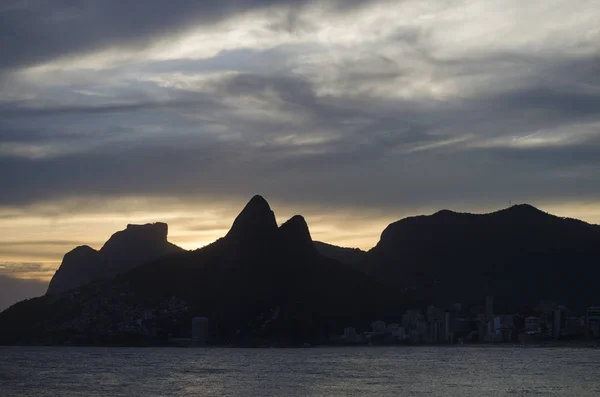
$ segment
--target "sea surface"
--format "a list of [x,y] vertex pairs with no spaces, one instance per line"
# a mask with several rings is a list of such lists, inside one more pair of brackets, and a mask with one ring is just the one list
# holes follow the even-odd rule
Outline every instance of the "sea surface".
[[600,396],[600,349],[587,349],[514,347],[376,347],[284,349],[185,348],[94,348],[0,347],[0,396],[179,396],[444,396]]

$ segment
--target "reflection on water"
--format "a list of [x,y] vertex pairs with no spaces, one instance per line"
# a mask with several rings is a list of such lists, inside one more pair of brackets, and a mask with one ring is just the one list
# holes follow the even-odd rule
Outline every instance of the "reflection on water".
[[5,396],[162,396],[167,395],[190,396],[411,396],[517,396],[546,395],[583,397],[600,395],[600,350],[582,349],[566,349],[471,347],[381,347],[282,349],[241,349],[91,348],[58,348],[0,347],[0,395]]

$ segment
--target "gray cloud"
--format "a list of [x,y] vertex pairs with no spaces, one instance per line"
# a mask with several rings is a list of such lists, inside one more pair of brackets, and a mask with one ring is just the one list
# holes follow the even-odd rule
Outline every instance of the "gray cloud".
[[21,300],[43,295],[46,291],[48,283],[37,280],[22,280],[0,275],[0,311],[7,309],[8,307]]
[[74,2],[65,0],[55,1],[42,0],[26,1],[14,0],[0,8],[0,54],[4,54],[0,59],[0,68],[14,68],[39,63],[59,57],[79,52],[88,52],[116,45],[123,46],[145,46],[156,36],[175,33],[196,24],[210,24],[229,15],[260,7],[281,4],[302,4],[304,1],[252,0],[205,0],[147,1],[143,2],[113,0]]
[[[282,6],[287,7],[270,27],[273,31],[291,33],[308,28],[309,23],[298,16],[297,10],[311,1],[303,0],[175,0],[171,1],[147,0],[143,2],[114,0],[92,0],[77,2],[66,0],[10,0],[0,7],[0,69],[16,69],[49,61],[54,59],[116,47],[132,49],[143,49],[157,37],[174,36],[190,28],[212,25],[223,19],[249,11]],[[326,0],[329,5],[337,7],[342,12],[365,2],[352,0]]]
[[[413,205],[425,199],[440,202],[466,199],[484,201],[491,196],[508,195],[534,200],[548,195],[597,197],[600,187],[591,177],[598,158],[599,57],[579,50],[583,45],[574,42],[570,55],[548,49],[531,52],[502,46],[448,54],[440,51],[434,26],[400,26],[368,43],[318,45],[307,39],[321,22],[305,16],[300,8],[275,15],[266,25],[273,35],[295,33],[300,39],[262,49],[254,48],[226,49],[209,59],[179,59],[108,65],[104,70],[62,70],[34,83],[10,79],[35,93],[28,99],[0,101],[0,183],[10,187],[0,198],[0,204],[12,206],[80,195],[102,196],[137,195],[246,195],[259,191],[276,198],[383,206]],[[3,40],[0,49],[14,55],[3,66],[14,68],[59,57],[114,46],[145,46],[155,38],[182,32],[198,22],[208,24],[248,9],[277,5],[302,6],[302,1],[204,2],[153,3],[140,10],[131,3],[108,1],[57,5],[44,2],[16,2],[0,11],[4,29],[24,38],[16,49],[18,40]],[[573,182],[582,179],[590,182],[583,188]]]
[[[485,96],[460,103],[411,102],[402,100],[325,98],[316,96],[314,86],[306,80],[289,76],[237,75],[218,84],[213,99],[225,115],[221,121],[240,134],[239,138],[221,140],[219,135],[202,134],[202,125],[197,126],[195,132],[178,134],[168,131],[141,144],[137,139],[87,152],[36,160],[10,157],[0,158],[0,180],[13,188],[1,197],[3,204],[15,204],[45,199],[67,197],[72,194],[97,195],[139,194],[144,195],[193,195],[201,193],[243,195],[258,191],[289,200],[317,200],[387,206],[406,204],[428,197],[455,202],[470,191],[472,199],[485,200],[486,195],[510,194],[530,198],[543,197],[549,194],[594,196],[599,193],[600,185],[592,183],[584,189],[553,173],[562,169],[595,165],[600,156],[597,135],[585,135],[573,143],[545,147],[477,146],[491,139],[517,136],[553,126],[594,119],[593,103],[600,98],[587,93],[581,94],[538,86],[523,87],[518,91]],[[266,101],[272,111],[303,115],[303,121],[297,123],[241,116],[223,104],[241,96]],[[467,142],[436,146],[440,141],[462,135],[470,130],[482,132],[468,137]],[[178,108],[178,114],[189,112],[208,118],[215,108]],[[193,129],[187,122],[175,118],[171,128],[184,130]],[[125,108],[121,117],[130,117],[145,107]],[[310,142],[313,131],[322,131],[323,141]],[[277,140],[292,131],[295,138],[288,142]],[[150,111],[167,112],[171,105]],[[431,144],[431,149],[412,151]]]

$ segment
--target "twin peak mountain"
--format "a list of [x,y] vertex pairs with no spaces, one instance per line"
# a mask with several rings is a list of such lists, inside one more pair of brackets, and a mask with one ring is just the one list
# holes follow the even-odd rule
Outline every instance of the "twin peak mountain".
[[[127,225],[126,229],[113,234],[99,251],[85,245],[78,247],[67,253],[49,285],[47,294],[54,294],[70,290],[98,280],[111,278],[163,257],[185,252],[185,250],[167,241],[168,224],[158,222],[141,225]],[[244,254],[257,254],[261,251],[273,249],[284,249],[296,255],[305,256],[316,255],[317,251],[313,244],[307,224],[302,216],[296,215],[278,228],[275,215],[267,202],[263,197],[256,195],[248,203],[235,220],[230,230],[223,240],[233,247],[243,248]]]

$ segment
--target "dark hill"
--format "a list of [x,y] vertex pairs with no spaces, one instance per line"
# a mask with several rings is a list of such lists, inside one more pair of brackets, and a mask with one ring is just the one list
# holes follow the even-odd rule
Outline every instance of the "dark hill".
[[383,231],[379,243],[369,252],[363,265],[367,272],[388,285],[406,289],[415,297],[441,304],[454,301],[467,304],[481,302],[482,296],[492,294],[510,310],[524,304],[536,304],[542,299],[551,299],[579,309],[600,300],[600,294],[596,286],[600,273],[600,227],[576,220],[557,217],[543,212],[529,205],[518,205],[493,213],[480,215],[457,213],[445,210],[429,216],[410,217],[391,224]]
[[367,253],[357,248],[349,248],[337,246],[319,241],[315,241],[314,245],[318,252],[322,255],[339,261],[347,264],[356,266],[362,263],[366,260]]
[[182,249],[167,241],[168,227],[166,223],[155,223],[142,225],[127,225],[126,229],[113,234],[99,251],[95,250],[88,246],[79,246],[65,255],[61,264],[51,281],[48,288],[47,294],[59,293],[105,278],[111,278],[121,273],[126,272],[149,261],[154,260],[166,255],[183,251]]
[[304,218],[299,215],[295,215],[279,227],[279,233],[284,249],[287,253],[292,255],[314,257],[318,256],[318,252],[313,243],[308,226]]
[[296,216],[277,228],[272,211],[262,197],[254,197],[234,222],[230,232],[223,238],[202,249],[169,256],[136,268],[109,281],[98,282],[67,293],[47,296],[19,303],[0,315],[0,340],[4,343],[58,343],[78,335],[86,335],[87,340],[100,337],[121,326],[124,321],[134,322],[148,309],[167,317],[170,309],[172,315],[167,322],[171,333],[177,335],[191,324],[191,317],[201,315],[211,319],[213,341],[225,343],[255,344],[258,339],[277,344],[293,344],[325,341],[331,333],[341,333],[343,327],[352,325],[367,327],[372,320],[387,312],[400,313],[392,308],[402,304],[402,297],[389,298],[381,285],[366,275],[334,260],[320,255],[314,248],[307,225],[302,217]]
[[269,205],[263,197],[256,195],[249,201],[242,211],[236,218],[231,228],[225,237],[228,241],[242,244],[268,241],[273,239],[277,233],[278,228],[275,216]]

